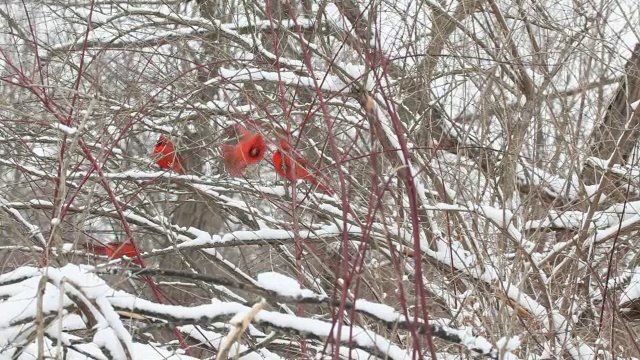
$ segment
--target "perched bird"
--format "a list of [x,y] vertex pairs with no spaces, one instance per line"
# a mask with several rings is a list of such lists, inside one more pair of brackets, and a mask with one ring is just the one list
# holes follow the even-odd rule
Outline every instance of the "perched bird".
[[239,127],[239,129],[241,136],[237,144],[232,145],[226,144],[220,145],[225,166],[230,175],[235,176],[245,176],[247,166],[255,164],[263,159],[266,148],[265,142],[263,136],[259,133],[255,133],[249,132],[245,127]]
[[162,169],[167,170],[171,170],[179,174],[184,174],[184,170],[182,158],[177,154],[174,144],[168,139],[163,135],[161,135],[154,148],[153,154],[155,163]]
[[125,243],[121,242],[110,242],[105,245],[94,245],[96,244],[87,245],[87,249],[93,253],[97,255],[105,255],[112,259],[117,259],[126,256],[135,259],[131,262],[135,264],[140,264],[140,261],[136,258],[138,252],[136,248],[132,243],[128,242]]
[[284,177],[293,182],[299,179],[305,180],[313,184],[321,191],[329,195],[334,194],[327,187],[318,181],[318,179],[309,173],[308,169],[312,168],[311,164],[305,159],[293,153],[290,145],[286,140],[281,139],[278,146],[278,150],[275,151],[272,158],[276,173],[281,176]]

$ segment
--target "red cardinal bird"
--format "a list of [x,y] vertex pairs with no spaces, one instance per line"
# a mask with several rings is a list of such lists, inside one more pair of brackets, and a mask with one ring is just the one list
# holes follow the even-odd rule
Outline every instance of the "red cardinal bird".
[[[276,173],[281,176],[284,177],[293,182],[296,180],[301,179],[308,181],[316,186],[321,191],[327,194],[331,195],[332,193],[329,189],[319,182],[318,179],[309,173],[305,168],[311,168],[310,163],[306,160],[292,153],[291,147],[287,141],[282,138],[279,143],[278,149],[274,154],[272,159],[274,164]],[[293,159],[292,156],[296,156]]]
[[105,255],[112,259],[117,259],[126,256],[134,259],[132,262],[135,264],[140,264],[140,261],[136,257],[136,247],[132,243],[128,242],[125,243],[121,242],[111,242],[104,245],[94,245],[96,244],[87,245],[87,249],[93,253],[97,255]]
[[177,154],[174,144],[163,135],[161,135],[158,141],[155,146],[154,151],[154,159],[156,164],[162,169],[167,170],[171,170],[179,174],[184,174],[184,170],[182,158]]
[[235,176],[244,176],[246,171],[247,166],[255,164],[263,159],[266,148],[265,142],[263,136],[259,133],[252,133],[243,127],[239,127],[241,137],[238,143],[234,145],[222,144],[221,147],[223,159],[226,167],[230,175]]

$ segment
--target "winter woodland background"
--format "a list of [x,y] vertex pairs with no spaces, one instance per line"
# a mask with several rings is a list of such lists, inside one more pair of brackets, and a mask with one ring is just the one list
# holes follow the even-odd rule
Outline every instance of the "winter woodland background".
[[[0,5],[0,354],[6,359],[325,359],[465,359],[477,356],[496,359],[628,359],[640,357],[640,260],[639,256],[640,194],[638,147],[640,84],[639,7],[638,1],[565,1],[299,0],[225,1],[11,0]],[[313,162],[337,195],[325,196],[301,180],[296,187],[275,175],[271,161],[276,134],[290,133],[297,151]],[[243,177],[228,177],[220,156],[220,144],[233,142],[235,124],[257,126],[270,143],[266,158]],[[187,175],[159,170],[150,153],[160,134],[169,135],[186,161]],[[91,244],[131,240],[140,248],[143,266],[90,253]]]

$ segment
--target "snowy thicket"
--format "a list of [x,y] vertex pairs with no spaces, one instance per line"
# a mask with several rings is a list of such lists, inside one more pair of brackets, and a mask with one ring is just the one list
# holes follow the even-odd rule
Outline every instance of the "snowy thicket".
[[[213,349],[220,347],[224,334],[213,330],[225,331],[225,322],[233,323],[233,317],[247,313],[250,308],[238,302],[212,300],[210,305],[182,306],[159,304],[111,287],[97,275],[101,272],[94,267],[69,264],[59,269],[23,267],[0,277],[2,296],[7,299],[0,305],[3,315],[2,324],[3,346],[14,345],[5,351],[6,355],[35,356],[39,345],[44,347],[45,356],[57,357],[62,355],[72,358],[138,358],[142,359],[193,358],[183,355],[184,351],[169,351],[167,345],[155,342],[152,334],[146,333],[134,338],[125,325],[121,317],[144,321],[161,326],[179,322],[178,330],[185,335],[202,342]],[[317,347],[329,339],[338,340],[339,353],[350,354],[347,344],[353,347],[352,357],[367,358],[371,355],[393,359],[406,359],[409,355],[405,350],[372,330],[353,325],[337,338],[332,322],[281,312],[262,310],[253,317],[248,335],[264,343],[269,337],[261,328],[290,335],[299,335],[312,340],[319,340]],[[444,339],[457,342],[473,351],[496,358],[500,351],[482,337],[443,325],[412,322],[389,306],[360,299],[344,304],[351,310],[367,317],[383,326],[418,330],[422,333],[430,332]],[[301,290],[296,280],[274,272],[260,274],[256,283],[250,286],[251,290],[283,304],[329,304],[337,302],[329,296],[316,294],[309,290]],[[241,345],[233,348],[232,357],[277,359],[282,357],[266,349],[253,350]],[[519,341],[515,338],[506,343],[502,338],[501,350],[511,348]],[[207,282],[213,285],[221,280],[211,277]],[[81,338],[71,333],[86,330]],[[142,270],[132,272],[138,274],[156,273]],[[279,344],[289,344],[291,340],[280,339]],[[248,285],[233,284],[229,287],[242,288]],[[186,275],[159,271],[165,275]],[[10,338],[15,344],[7,344]],[[39,327],[45,330],[38,332]]]
[[[607,359],[640,357],[635,335],[640,319],[640,271],[637,228],[640,221],[640,191],[637,144],[640,59],[638,2],[523,1],[355,1],[275,0],[248,2],[198,1],[24,1],[0,6],[0,259],[0,358],[25,359],[373,359]],[[265,158],[240,178],[228,175],[219,146],[236,143],[239,124],[263,135],[268,147]],[[271,157],[284,135],[332,195],[301,179],[296,184],[275,175]],[[151,152],[161,134],[171,140],[184,162],[185,175],[158,168]],[[97,246],[126,241],[140,250],[132,257],[97,251]]]

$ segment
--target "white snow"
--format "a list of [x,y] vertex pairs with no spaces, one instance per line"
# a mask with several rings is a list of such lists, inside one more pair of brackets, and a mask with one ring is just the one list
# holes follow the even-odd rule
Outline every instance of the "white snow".
[[[203,327],[191,325],[179,326],[180,331],[202,343],[203,345],[211,348],[217,351],[220,347],[224,335],[216,332],[204,329]],[[280,357],[265,349],[260,349],[256,352],[249,352],[248,354],[238,357],[240,353],[247,351],[248,347],[242,344],[236,343],[230,348],[229,357],[230,359],[249,360],[280,359]]]
[[363,299],[358,299],[355,303],[355,309],[360,312],[364,312],[372,315],[386,322],[391,323],[398,321],[404,320],[404,316],[398,312],[393,308],[387,305],[378,303],[374,303]]
[[257,275],[257,283],[264,288],[275,292],[282,296],[299,297],[303,298],[306,297],[313,297],[316,295],[310,290],[306,289],[302,289],[296,280],[282,274],[274,272],[266,272]]
[[503,337],[496,342],[496,347],[502,351],[503,352],[510,352],[515,350],[520,346],[521,342],[520,338],[518,336],[515,336],[511,337]]
[[52,128],[59,130],[67,135],[72,136],[76,134],[77,133],[77,129],[72,127],[67,126],[63,124],[59,123],[56,122],[56,123],[51,124]]
[[640,267],[636,267],[633,272],[633,275],[629,283],[620,296],[619,305],[621,306],[625,304],[640,298]]

